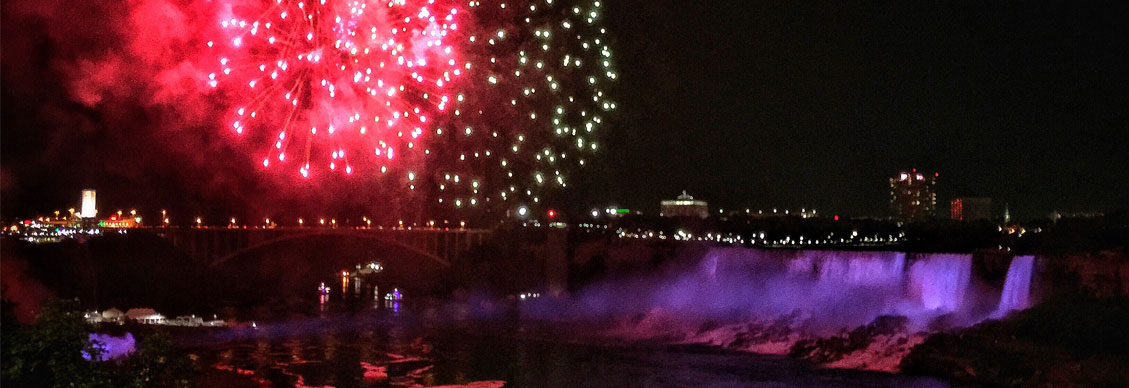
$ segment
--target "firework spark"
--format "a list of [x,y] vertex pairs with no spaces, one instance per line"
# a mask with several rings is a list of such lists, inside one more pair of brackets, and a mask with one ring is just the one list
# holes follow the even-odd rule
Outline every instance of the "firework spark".
[[229,128],[240,136],[255,131],[253,139],[271,144],[261,162],[266,168],[295,159],[298,173],[307,178],[318,166],[351,174],[358,162],[370,162],[385,168],[401,148],[413,148],[432,127],[433,118],[449,108],[452,102],[448,92],[463,72],[454,46],[450,42],[458,28],[458,7],[454,3],[396,0],[390,2],[306,0],[270,0],[231,4],[231,14],[219,22],[227,36],[206,43],[216,48],[219,71],[208,75],[211,87],[229,86],[241,102],[232,109]]
[[597,139],[607,111],[616,109],[604,86],[616,79],[610,46],[600,20],[601,3],[546,0],[523,2],[453,2],[438,0],[250,0],[232,2],[218,22],[223,35],[206,43],[214,51],[217,71],[208,75],[208,84],[234,96],[227,128],[256,152],[261,152],[263,168],[292,168],[304,178],[325,170],[351,174],[360,169],[398,176],[410,190],[424,189],[439,204],[459,208],[476,208],[486,202],[517,204],[538,203],[543,188],[564,187],[569,169],[585,165],[585,156],[599,149]]

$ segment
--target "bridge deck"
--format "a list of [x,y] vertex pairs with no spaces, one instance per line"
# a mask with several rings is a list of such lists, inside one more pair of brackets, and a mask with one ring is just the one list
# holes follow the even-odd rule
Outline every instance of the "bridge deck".
[[462,253],[481,243],[494,231],[485,229],[411,228],[388,228],[342,227],[338,228],[298,227],[278,227],[238,228],[208,227],[192,228],[170,227],[154,227],[145,229],[169,241],[173,246],[184,250],[194,259],[209,263],[221,262],[244,252],[283,241],[316,236],[336,236],[370,238],[401,246],[418,253],[446,263],[457,261]]

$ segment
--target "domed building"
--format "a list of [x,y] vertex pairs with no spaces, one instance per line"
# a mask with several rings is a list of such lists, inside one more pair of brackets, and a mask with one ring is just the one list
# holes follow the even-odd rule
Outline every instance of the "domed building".
[[124,323],[125,314],[123,311],[115,308],[111,308],[106,310],[101,313],[102,317],[102,322]]

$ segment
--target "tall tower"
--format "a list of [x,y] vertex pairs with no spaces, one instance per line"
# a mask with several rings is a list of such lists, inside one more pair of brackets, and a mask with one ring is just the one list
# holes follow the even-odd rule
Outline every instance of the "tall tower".
[[936,204],[935,184],[939,174],[935,173],[930,175],[924,174],[914,169],[908,172],[903,171],[890,178],[891,200],[891,207],[895,216],[899,221],[910,222],[925,220],[934,217]]
[[92,189],[82,190],[80,213],[79,214],[79,218],[95,218],[97,214],[96,203],[96,191]]

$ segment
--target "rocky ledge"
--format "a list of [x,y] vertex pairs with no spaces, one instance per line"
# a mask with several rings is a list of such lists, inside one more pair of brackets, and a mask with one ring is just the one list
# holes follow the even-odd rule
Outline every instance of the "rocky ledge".
[[1092,299],[1081,297],[1060,297],[1024,311],[1016,312],[1001,320],[987,321],[969,328],[933,334],[911,350],[899,365],[904,372],[939,377],[964,385],[978,386],[1027,387],[1129,387],[1129,332],[1125,329],[1129,318],[1129,299]]

